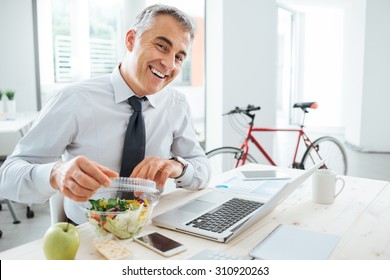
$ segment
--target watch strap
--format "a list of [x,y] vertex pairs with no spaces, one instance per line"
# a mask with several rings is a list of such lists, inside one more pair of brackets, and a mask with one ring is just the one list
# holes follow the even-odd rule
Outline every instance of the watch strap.
[[183,158],[176,156],[172,157],[171,156],[170,160],[174,160],[182,164],[183,165],[183,169],[181,174],[178,176],[172,179],[176,179],[175,180],[181,177],[185,174],[186,171],[188,166],[188,162],[186,162]]

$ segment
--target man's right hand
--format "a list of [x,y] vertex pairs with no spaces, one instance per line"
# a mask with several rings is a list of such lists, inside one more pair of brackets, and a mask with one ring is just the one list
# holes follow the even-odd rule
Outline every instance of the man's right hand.
[[50,177],[50,182],[53,187],[58,190],[64,195],[75,201],[82,202],[87,201],[96,191],[96,190],[102,186],[109,187],[111,184],[110,178],[114,178],[118,177],[118,173],[96,163],[82,156],[78,156],[69,161],[56,163],[53,168]]

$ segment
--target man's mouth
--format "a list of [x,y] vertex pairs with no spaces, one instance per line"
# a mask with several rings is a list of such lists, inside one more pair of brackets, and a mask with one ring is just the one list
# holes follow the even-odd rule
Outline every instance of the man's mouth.
[[150,66],[149,67],[150,69],[153,74],[159,78],[162,79],[166,78],[166,75],[165,75],[154,68]]

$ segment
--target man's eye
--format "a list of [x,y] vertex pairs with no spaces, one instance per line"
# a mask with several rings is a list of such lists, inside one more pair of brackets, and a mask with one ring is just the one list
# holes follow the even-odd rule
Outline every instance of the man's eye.
[[180,56],[176,56],[176,60],[180,62],[183,62],[184,60],[184,58]]
[[157,46],[161,49],[165,51],[166,49],[167,51],[167,47],[166,46],[161,44],[157,44]]

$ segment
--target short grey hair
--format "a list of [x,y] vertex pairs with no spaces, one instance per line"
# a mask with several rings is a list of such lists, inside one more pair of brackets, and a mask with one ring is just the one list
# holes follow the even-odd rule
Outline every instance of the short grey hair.
[[166,5],[160,4],[156,4],[146,8],[137,16],[136,21],[133,26],[133,29],[137,32],[136,36],[140,36],[144,31],[148,29],[158,15],[169,15],[173,17],[182,27],[185,31],[189,33],[191,41],[193,41],[194,35],[196,31],[196,27],[195,23],[191,17],[182,11],[174,7]]

